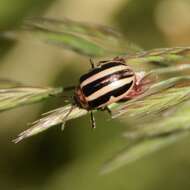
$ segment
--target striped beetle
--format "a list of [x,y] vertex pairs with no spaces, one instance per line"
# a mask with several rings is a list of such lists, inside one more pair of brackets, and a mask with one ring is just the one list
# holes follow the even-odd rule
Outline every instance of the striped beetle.
[[[33,123],[34,124],[32,127],[21,133],[19,135],[13,142],[17,143],[25,138],[26,138],[46,129],[55,124],[62,123],[62,128],[63,130],[68,117],[71,113],[76,107],[82,108],[90,112],[92,128],[95,128],[95,120],[93,114],[93,110],[107,110],[111,115],[111,110],[107,107],[113,103],[122,101],[126,101],[135,97],[143,93],[147,89],[146,85],[150,83],[149,77],[143,72],[135,72],[125,63],[125,59],[117,57],[111,60],[97,62],[96,66],[91,59],[91,70],[80,77],[79,84],[76,86],[71,86],[63,89],[66,91],[74,90],[73,101],[72,105],[68,109],[64,110],[60,108],[49,112],[45,114],[45,117]],[[64,97],[68,98],[67,96]]]
[[[93,114],[94,109],[102,110],[106,110],[111,114],[111,110],[107,106],[113,103],[122,101],[126,101],[139,94],[143,91],[139,82],[142,77],[138,77],[138,75],[125,63],[125,59],[118,57],[111,60],[103,61],[98,62],[97,65],[90,59],[91,66],[91,70],[80,77],[80,81],[78,87],[73,87],[74,91],[74,104],[81,108],[88,110],[90,112],[92,128],[95,128],[95,120]],[[65,120],[71,112],[73,107],[72,106],[65,119]],[[73,89],[72,88],[67,89]]]

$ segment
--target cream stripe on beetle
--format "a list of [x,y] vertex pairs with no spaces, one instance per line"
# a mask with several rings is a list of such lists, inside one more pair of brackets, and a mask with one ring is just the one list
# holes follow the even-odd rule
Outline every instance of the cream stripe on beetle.
[[125,65],[120,65],[113,67],[102,71],[90,77],[83,81],[80,85],[81,88],[90,83],[94,81],[99,79],[100,78],[104,77],[104,76],[112,74],[118,71],[121,71],[125,69],[129,69],[129,67]]
[[105,103],[98,106],[98,108],[104,108],[109,105],[122,99],[123,98],[125,98],[133,87],[134,85],[135,84],[131,85],[131,88],[130,86],[129,91],[127,91],[123,94],[119,96],[115,97],[116,96],[111,96],[109,100]]
[[86,98],[87,101],[91,101],[104,95],[104,94],[108,94],[107,93],[112,91],[125,85],[128,84],[134,80],[134,76],[131,77],[119,80],[117,80],[102,88],[91,95],[87,97]]

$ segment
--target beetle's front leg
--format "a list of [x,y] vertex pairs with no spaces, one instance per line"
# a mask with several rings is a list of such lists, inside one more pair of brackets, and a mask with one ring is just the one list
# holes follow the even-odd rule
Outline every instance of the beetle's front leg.
[[106,111],[111,115],[112,115],[112,111],[110,110],[108,106],[107,106],[103,108],[99,108],[100,111]]
[[116,62],[121,63],[125,63],[125,59],[121,57],[117,57],[119,56],[116,57],[111,60],[108,60],[100,61],[97,63],[97,67],[99,67],[105,64],[106,63],[110,62],[111,63]]
[[124,58],[122,57],[116,56],[118,57],[113,58],[114,61],[117,61],[125,63],[126,62]]

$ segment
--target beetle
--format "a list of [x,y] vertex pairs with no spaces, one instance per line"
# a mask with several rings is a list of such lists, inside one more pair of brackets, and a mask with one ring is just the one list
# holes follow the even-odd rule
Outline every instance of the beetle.
[[[77,107],[86,110],[90,113],[91,124],[92,128],[96,127],[95,119],[93,113],[94,110],[108,111],[112,115],[112,111],[108,107],[113,103],[121,102],[130,100],[145,92],[151,81],[148,75],[145,74],[145,72],[136,72],[126,63],[126,59],[123,57],[116,57],[110,60],[100,61],[96,64],[90,58],[91,69],[80,77],[79,82],[77,86],[69,86],[65,88],[63,92],[73,90],[73,94],[71,104],[68,108],[60,108],[51,111],[45,114],[45,117],[40,119],[31,124],[34,126],[19,134],[17,138],[13,140],[14,143],[18,143],[22,140],[48,128],[53,125],[60,123],[62,123],[62,129],[64,129],[65,124],[69,116]],[[68,102],[68,96],[63,95],[66,99]],[[57,96],[52,94],[51,96]]]
[[[127,65],[125,59],[120,57],[116,57],[110,60],[101,61],[96,64],[90,58],[91,69],[80,77],[79,84],[75,87],[69,87],[65,89],[74,89],[74,94],[73,98],[74,102],[73,104],[90,112],[92,129],[96,127],[93,112],[93,110],[103,110],[101,111],[107,110],[111,115],[111,111],[108,107],[110,104],[123,101],[126,101],[141,93],[142,91],[140,83],[140,77],[134,72],[132,68]],[[72,106],[70,110],[67,114],[64,120],[66,121],[67,118],[72,111],[73,107]]]

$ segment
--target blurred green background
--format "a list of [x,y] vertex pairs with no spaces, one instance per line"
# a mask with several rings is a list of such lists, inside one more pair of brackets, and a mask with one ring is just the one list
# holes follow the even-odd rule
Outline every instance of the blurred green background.
[[[100,175],[99,170],[102,164],[125,146],[126,140],[121,137],[121,132],[127,128],[129,124],[116,120],[110,121],[107,113],[96,113],[97,129],[92,132],[88,116],[68,122],[66,130],[62,133],[59,127],[55,127],[41,134],[26,140],[19,144],[15,145],[11,141],[19,132],[27,128],[27,123],[36,120],[44,112],[65,104],[61,98],[53,98],[45,102],[0,113],[0,188],[7,190],[20,190],[24,189],[31,190],[52,190],[67,189],[71,190],[94,189],[128,189],[132,190],[167,189],[190,189],[190,155],[189,150],[190,142],[188,138],[111,173],[106,175]],[[94,1],[84,0],[45,0],[0,0],[0,30],[2,31],[19,26],[26,17],[45,16],[62,19],[66,17],[74,20],[113,26],[122,32],[126,38],[146,49],[164,47],[188,45],[190,41],[190,0],[98,0]],[[32,86],[63,86],[76,84],[80,75],[89,69],[89,59],[70,51],[36,42],[24,40],[25,36],[21,34],[17,42],[4,40],[0,36],[0,77],[16,80]]]

